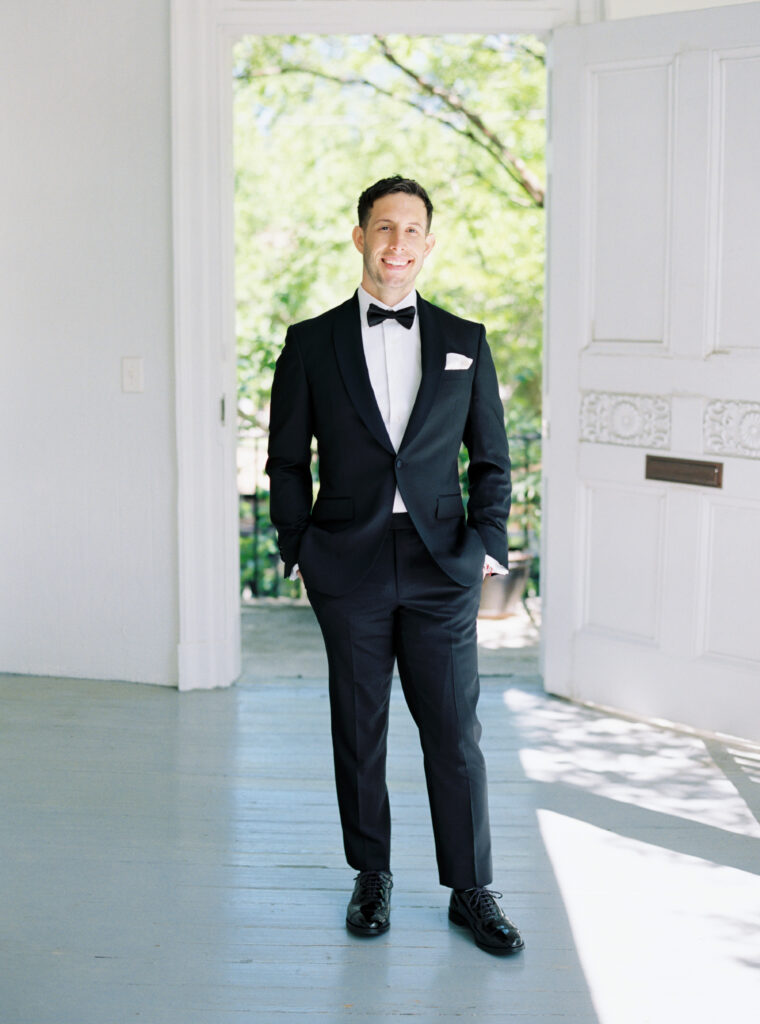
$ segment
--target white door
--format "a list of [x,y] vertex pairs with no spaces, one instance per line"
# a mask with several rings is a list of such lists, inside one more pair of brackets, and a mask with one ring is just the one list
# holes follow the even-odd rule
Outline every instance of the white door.
[[[547,307],[544,590],[545,596],[544,675],[549,692],[760,741],[760,4],[753,5],[557,30],[553,40],[551,76],[549,300]],[[692,461],[722,465],[722,487],[646,478],[647,455],[688,461],[664,466],[666,475],[713,474]]]

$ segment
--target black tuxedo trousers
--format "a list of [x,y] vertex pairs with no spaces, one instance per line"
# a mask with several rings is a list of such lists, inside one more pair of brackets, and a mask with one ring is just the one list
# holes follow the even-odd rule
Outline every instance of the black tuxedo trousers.
[[332,734],[338,800],[347,862],[357,870],[390,870],[391,821],[385,774],[389,703],[394,662],[396,659],[405,699],[419,731],[435,841],[440,884],[458,889],[490,883],[492,876],[485,765],[479,746],[481,728],[476,713],[479,690],[476,637],[476,619],[481,582],[466,586],[453,582],[433,560],[407,514],[395,515],[374,565],[358,587],[346,596],[330,596],[309,587],[308,594],[323,633],[328,657]]

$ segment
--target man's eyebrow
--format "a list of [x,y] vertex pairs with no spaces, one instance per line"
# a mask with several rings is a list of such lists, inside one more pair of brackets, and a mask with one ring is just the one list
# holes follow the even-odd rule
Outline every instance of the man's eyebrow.
[[[378,218],[377,223],[396,223],[393,219],[389,218]],[[412,226],[422,227],[422,223],[415,221],[408,222],[408,224]]]

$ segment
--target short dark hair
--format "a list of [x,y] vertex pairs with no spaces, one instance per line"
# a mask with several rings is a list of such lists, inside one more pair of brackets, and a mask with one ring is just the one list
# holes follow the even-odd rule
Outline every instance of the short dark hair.
[[400,175],[395,175],[391,177],[381,179],[370,186],[360,195],[358,202],[358,222],[362,229],[366,228],[372,207],[377,200],[386,195],[396,193],[403,193],[418,197],[424,202],[427,214],[427,228],[429,232],[432,220],[433,205],[426,191],[419,183],[412,179],[405,178]]

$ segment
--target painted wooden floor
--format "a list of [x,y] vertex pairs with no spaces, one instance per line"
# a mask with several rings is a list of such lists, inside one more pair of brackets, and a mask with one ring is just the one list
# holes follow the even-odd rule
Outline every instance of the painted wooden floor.
[[482,719],[489,775],[496,869],[494,884],[527,940],[525,954],[504,960],[482,953],[446,917],[447,892],[437,884],[430,826],[416,737],[398,688],[394,692],[389,760],[394,836],[392,929],[369,942],[347,934],[342,921],[353,875],[342,858],[333,786],[323,655],[309,609],[246,608],[244,680],[231,690],[189,694],[134,684],[0,676],[0,1024],[228,1024],[397,1019],[634,1024],[755,1024],[760,1008],[760,750],[742,743],[718,742],[573,706],[544,696],[535,673],[535,647],[497,624],[484,624]]

